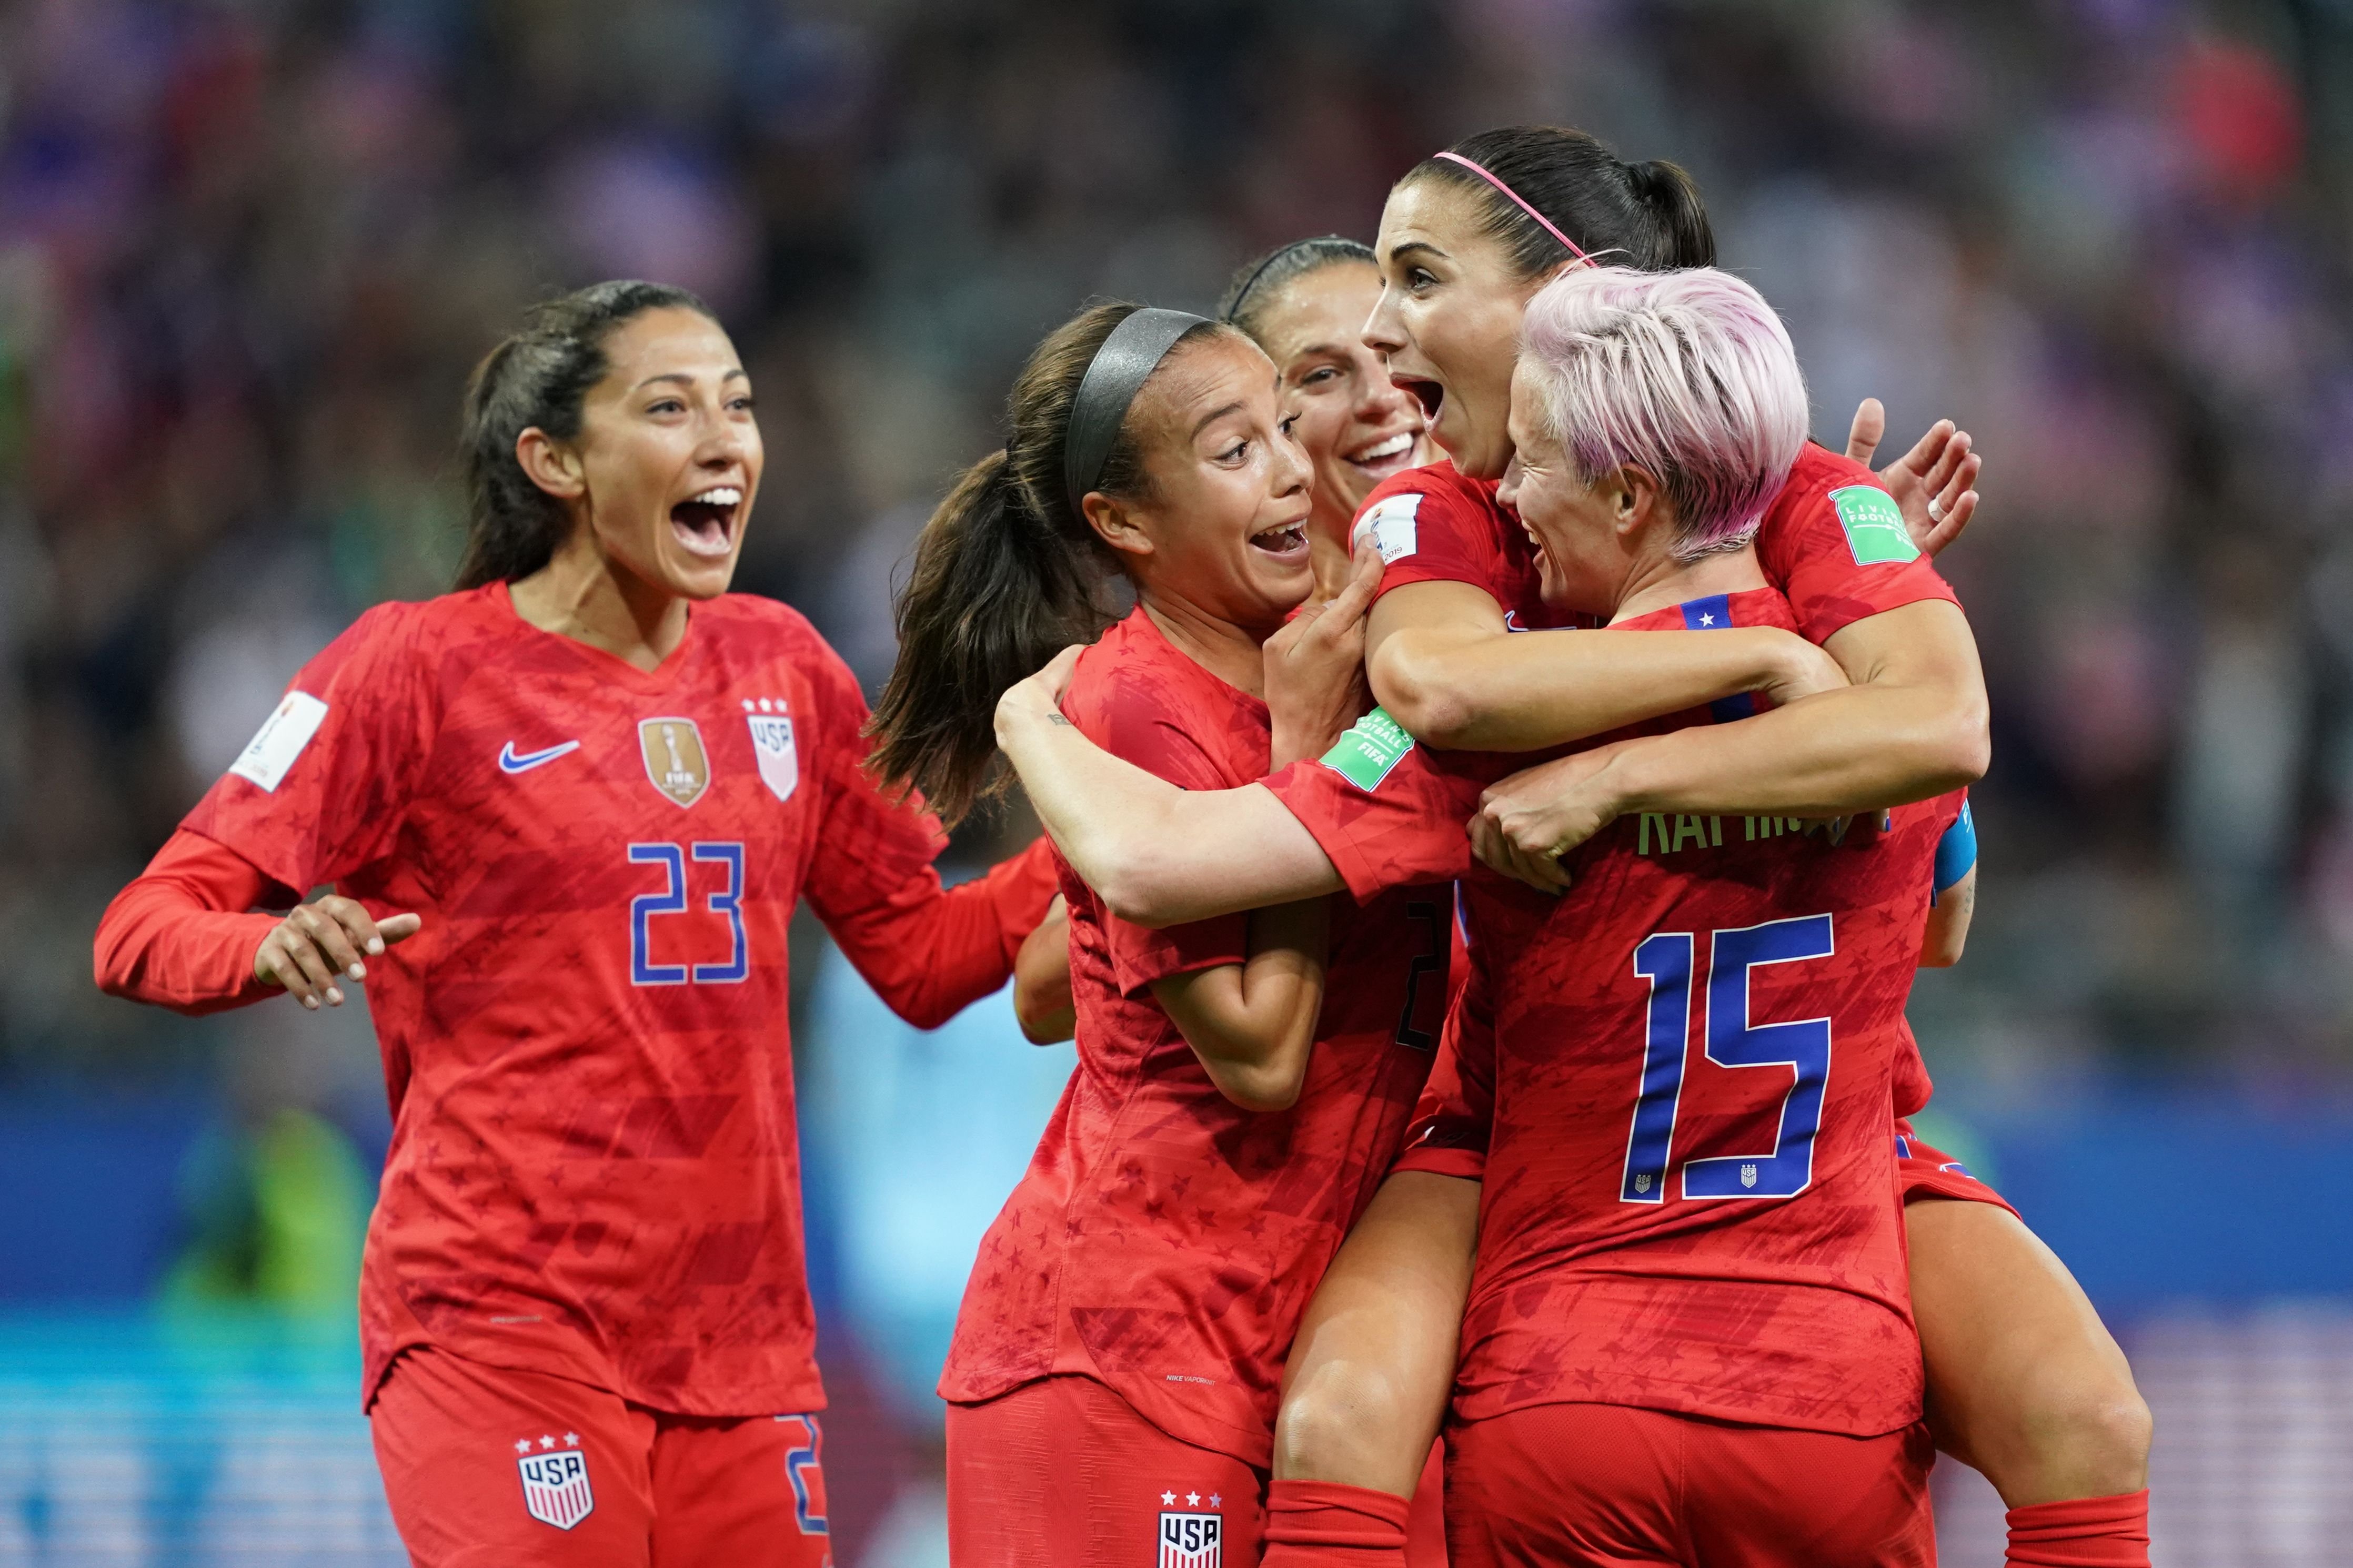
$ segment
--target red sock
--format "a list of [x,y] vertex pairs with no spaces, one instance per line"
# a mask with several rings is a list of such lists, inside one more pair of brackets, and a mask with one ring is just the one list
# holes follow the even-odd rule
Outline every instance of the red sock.
[[2008,1510],[2009,1534],[2008,1564],[2048,1568],[2149,1568],[2148,1492],[2145,1490],[2110,1497],[2047,1502]]
[[1269,1485],[1261,1568],[1404,1568],[1409,1500],[1380,1490],[1321,1481],[1276,1479]]

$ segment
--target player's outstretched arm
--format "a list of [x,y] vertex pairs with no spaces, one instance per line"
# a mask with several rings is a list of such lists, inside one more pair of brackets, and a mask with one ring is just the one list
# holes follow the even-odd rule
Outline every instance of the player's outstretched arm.
[[1328,1481],[1411,1498],[1447,1404],[1474,1257],[1481,1184],[1476,1181],[1418,1171],[1400,1171],[1388,1177],[1329,1266],[1304,1316],[1289,1359],[1275,1436],[1273,1473],[1277,1479]]
[[1156,928],[1343,891],[1343,879],[1311,833],[1266,789],[1257,784],[1220,791],[1186,791],[1094,746],[1060,713],[1058,704],[1080,650],[1068,648],[1042,671],[1009,689],[997,708],[996,736],[1058,848],[1113,914],[1134,924]]
[[1303,1082],[1324,992],[1326,946],[1326,901],[1319,898],[1252,912],[1250,921],[1250,956],[1244,964],[1223,964],[1165,977],[1151,984],[1155,997],[1180,1029],[1219,1090],[1235,1104],[1254,1111],[1285,1110],[1296,1102]]
[[1601,747],[1514,773],[1491,788],[1472,826],[1473,847],[1488,864],[1538,886],[1562,886],[1555,860],[1620,816],[1638,811],[1832,816],[1922,800],[1968,784],[1982,775],[1989,759],[1987,700],[1974,638],[1957,605],[1928,599],[1858,620],[1833,635],[1827,646],[1855,682],[1732,724],[1695,727]]
[[1640,638],[1597,638],[1570,630],[1511,633],[1495,601],[1482,589],[1460,582],[1430,581],[1401,585],[1377,602],[1370,617],[1368,673],[1373,694],[1388,714],[1419,741],[1439,749],[1514,752],[1544,749],[1751,690],[1784,703],[1843,682],[1844,678],[1824,650],[1787,631],[1765,626],[1649,634]]

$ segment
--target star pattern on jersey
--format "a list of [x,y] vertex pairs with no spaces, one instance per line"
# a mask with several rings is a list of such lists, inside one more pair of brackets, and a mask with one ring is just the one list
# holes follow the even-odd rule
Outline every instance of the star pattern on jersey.
[[543,1450],[554,1448],[556,1438],[552,1435],[543,1435],[539,1440],[539,1446]]
[[1209,1505],[1214,1509],[1219,1509],[1222,1505],[1222,1500],[1219,1494],[1213,1492],[1208,1497]]
[[1187,1493],[1187,1502],[1188,1507],[1198,1507],[1202,1495],[1196,1491]]
[[532,1450],[533,1445],[529,1438],[517,1440],[514,1446],[517,1454],[529,1454]]
[[576,1432],[567,1432],[564,1436],[564,1441],[567,1447],[578,1447],[582,1440]]
[[1161,1497],[1161,1500],[1164,1506],[1173,1506],[1176,1500],[1176,1494],[1172,1491],[1164,1491]]

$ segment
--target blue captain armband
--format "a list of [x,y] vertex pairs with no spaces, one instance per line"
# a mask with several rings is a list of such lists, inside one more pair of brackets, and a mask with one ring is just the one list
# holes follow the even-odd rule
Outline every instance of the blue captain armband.
[[1975,867],[1978,857],[1978,847],[1970,805],[1965,798],[1958,816],[1940,837],[1934,858],[1932,887],[1932,905],[1937,896],[1958,882]]

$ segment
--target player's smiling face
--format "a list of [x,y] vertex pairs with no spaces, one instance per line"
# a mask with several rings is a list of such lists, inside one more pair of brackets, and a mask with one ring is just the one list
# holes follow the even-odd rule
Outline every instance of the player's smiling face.
[[1651,531],[1630,526],[1633,520],[1621,502],[1632,498],[1609,476],[1590,486],[1581,479],[1552,426],[1541,386],[1533,371],[1523,366],[1512,378],[1507,426],[1514,452],[1497,497],[1515,511],[1538,551],[1542,598],[1548,610],[1609,617],[1613,615],[1641,562],[1636,559]]
[[1391,382],[1384,361],[1362,341],[1363,328],[1381,293],[1378,271],[1363,261],[1335,261],[1292,280],[1259,316],[1263,341],[1281,374],[1285,405],[1294,417],[1293,433],[1314,466],[1315,526],[1345,542],[1355,512],[1373,489],[1389,475],[1432,460],[1419,401]]
[[1484,214],[1475,195],[1445,180],[1407,180],[1392,190],[1384,209],[1376,248],[1384,289],[1362,334],[1367,346],[1386,357],[1392,380],[1418,399],[1431,420],[1430,435],[1466,476],[1500,479],[1512,458],[1507,425],[1512,372],[1524,309],[1549,275],[1518,278],[1504,245],[1483,231]]
[[1176,348],[1139,393],[1128,415],[1128,427],[1141,446],[1149,493],[1122,500],[1093,493],[1087,498],[1088,520],[1120,555],[1145,595],[1260,635],[1274,630],[1313,588],[1313,572],[1306,528],[1312,503],[1308,458],[1288,429],[1271,362],[1239,331],[1221,331]]
[[748,379],[727,334],[712,320],[691,310],[667,308],[645,311],[617,328],[605,341],[607,374],[586,395],[580,435],[572,445],[579,487],[569,499],[606,558],[657,591],[697,600],[717,596],[729,587],[761,475],[764,455]]

